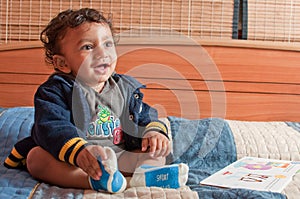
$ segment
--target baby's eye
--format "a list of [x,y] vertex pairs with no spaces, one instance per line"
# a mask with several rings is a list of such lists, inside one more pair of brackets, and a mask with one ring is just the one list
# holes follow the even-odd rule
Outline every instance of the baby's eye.
[[93,46],[91,45],[85,45],[80,48],[83,50],[89,50],[93,49]]
[[114,46],[114,42],[112,41],[106,41],[105,43],[105,47],[113,47]]

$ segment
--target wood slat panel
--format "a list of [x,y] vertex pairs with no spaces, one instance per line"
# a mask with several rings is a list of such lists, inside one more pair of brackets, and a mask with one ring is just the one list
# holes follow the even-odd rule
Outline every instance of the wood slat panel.
[[223,79],[228,80],[248,81],[267,82],[300,83],[300,78],[298,74],[299,69],[300,65],[300,60],[298,52],[294,51],[290,51],[286,52],[280,50],[260,49],[254,49],[242,48],[244,49],[222,47],[218,48],[212,47],[210,48],[206,48],[213,58],[218,68],[222,74]]
[[165,90],[149,89],[145,89],[142,91],[145,95],[145,99],[144,97],[145,102],[149,104],[157,109],[160,117],[175,116],[192,119],[200,118],[204,118],[213,116],[218,117],[224,117],[225,113],[226,106],[223,99],[221,104],[215,106],[222,107],[218,109],[214,109],[214,111],[212,114],[212,103],[211,96],[209,92],[200,92],[177,90]]
[[[147,85],[147,89],[166,90],[179,90],[186,91],[203,92],[207,91],[212,92],[220,92],[243,93],[263,94],[284,95],[296,95],[300,96],[300,84],[272,84],[268,83],[240,82],[208,82],[196,80],[174,79],[143,78],[137,77],[138,80],[144,84]],[[18,85],[39,85],[47,79],[49,75],[29,74],[10,74],[0,73],[0,84],[7,85],[8,87],[15,84]]]
[[0,106],[2,107],[6,107],[25,106],[33,106],[33,97],[38,85],[26,85],[8,84],[0,84],[0,91],[1,95],[0,100]]
[[46,80],[49,76],[48,74],[34,74],[16,73],[4,73],[0,72],[0,84],[15,84],[34,85],[39,85]]
[[[144,90],[146,102],[156,107],[160,112],[161,116],[173,115],[192,119],[208,117],[224,117],[228,119],[261,120],[284,120],[299,121],[300,115],[300,76],[298,76],[300,57],[297,51],[244,48],[217,46],[204,46],[199,55],[199,47],[191,46],[132,46],[124,45],[118,47],[120,58],[118,64],[118,72],[133,75],[146,84],[149,88]],[[0,106],[8,107],[32,105],[33,95],[38,85],[47,78],[52,71],[43,61],[43,50],[39,48],[18,50],[0,51]],[[191,57],[195,57],[203,63],[200,69],[194,66]],[[211,58],[215,61],[217,71],[206,66],[212,66]],[[207,59],[208,54],[211,59]]]
[[145,95],[145,101],[157,108],[161,117],[172,116],[182,117],[192,119],[212,117],[219,117],[234,120],[270,121],[299,121],[300,111],[300,96],[277,95],[245,93],[222,93],[206,92],[194,91],[196,92],[188,91],[177,91],[174,95],[174,91],[158,90],[149,89],[144,91]]
[[[190,79],[196,79],[234,81],[266,82],[275,83],[292,83],[300,84],[300,78],[298,74],[300,64],[300,59],[298,51],[288,51],[265,49],[239,48],[234,47],[196,46],[133,46],[119,46],[120,52],[119,65],[117,69],[120,73],[125,73],[133,68],[144,76],[146,73],[160,76],[159,69],[164,68],[163,72],[170,71],[169,78],[178,77],[178,74]],[[151,67],[151,71],[143,70],[145,66]],[[160,65],[161,67],[156,70],[155,66]],[[173,69],[168,70],[168,66]],[[162,76],[166,74],[161,73]],[[127,63],[122,65],[121,63]]]
[[249,93],[262,94],[272,94],[277,95],[275,94],[290,95],[300,95],[300,84],[278,84],[274,83],[254,82],[227,82],[205,81],[193,80],[169,79],[161,79],[151,78],[153,79],[147,78],[136,78],[141,82],[147,85],[147,88],[165,90],[163,89],[178,90],[184,90],[188,91],[192,90],[197,91],[231,92]]
[[300,121],[300,96],[298,95],[290,96],[292,95],[272,95],[268,94],[236,93],[227,93],[226,108],[226,118],[230,119],[239,120],[267,121]]
[[[206,46],[205,49],[208,54],[203,54],[203,58],[212,57],[219,70],[223,80],[229,80],[262,82],[300,83],[300,78],[298,75],[300,64],[298,52],[294,51],[269,50],[265,49],[230,48],[226,47],[214,47]],[[210,75],[214,74],[204,73],[205,71],[200,74],[195,67],[190,64],[180,56],[172,54],[172,50],[160,50],[164,47],[139,47],[138,50],[131,51],[130,49],[135,49],[135,47],[119,46],[119,49],[124,48],[129,53],[120,56],[117,69],[120,73],[126,73],[132,68],[146,64],[152,63],[169,66],[183,76],[192,79],[203,79],[203,76]],[[33,73],[42,74],[50,74],[52,71],[51,67],[46,65],[43,58],[43,50],[39,48],[29,49],[11,51],[1,51],[0,56],[0,64],[1,72]],[[192,55],[197,53],[193,52],[194,47],[176,47],[178,51],[184,51],[188,54]],[[214,63],[207,59],[208,65]]]
[[32,49],[27,49],[8,51],[0,51],[0,68],[1,72],[11,73],[10,72],[16,73],[20,73],[45,74],[49,74],[53,71],[51,67],[47,65],[44,61],[44,52],[42,48],[36,48]]
[[[145,101],[159,110],[159,114],[161,117],[170,116],[177,116],[192,119],[212,117],[221,117],[236,120],[246,120],[267,121],[271,120],[276,121],[299,121],[300,103],[300,96],[274,95],[267,94],[239,93],[219,93],[200,91],[165,90],[151,89],[144,89],[143,92],[145,95]],[[33,106],[33,95],[38,86],[39,85],[14,85],[0,84],[1,95],[0,104],[6,107],[23,106]]]

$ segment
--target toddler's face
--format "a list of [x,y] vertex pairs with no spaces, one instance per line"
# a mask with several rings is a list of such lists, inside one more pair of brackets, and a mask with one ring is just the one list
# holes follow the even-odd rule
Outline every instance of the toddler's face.
[[105,81],[111,76],[115,69],[116,65],[117,56],[115,47],[114,42],[111,31],[107,24],[93,23],[86,22],[75,28],[69,28],[66,33],[64,37],[60,42],[62,56],[64,60],[65,66],[68,69],[76,76],[87,84],[92,87],[97,87],[101,84],[103,86]]

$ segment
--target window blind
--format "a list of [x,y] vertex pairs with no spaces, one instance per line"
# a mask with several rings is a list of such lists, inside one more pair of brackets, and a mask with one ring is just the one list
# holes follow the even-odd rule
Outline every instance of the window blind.
[[300,0],[243,0],[243,39],[253,40],[270,41],[283,42],[296,43],[300,42]]
[[151,35],[154,32],[168,35],[175,31],[179,35],[202,38],[218,38],[231,39],[233,36],[233,24],[235,4],[239,0],[138,0],[125,0],[81,1],[71,0],[67,1],[59,0],[42,1],[36,0],[1,0],[0,19],[0,43],[39,40],[39,34],[47,23],[59,12],[68,8],[75,9],[86,7],[94,8],[102,12],[106,16],[112,13],[114,26],[118,34],[126,31],[126,35],[138,37],[146,32]]

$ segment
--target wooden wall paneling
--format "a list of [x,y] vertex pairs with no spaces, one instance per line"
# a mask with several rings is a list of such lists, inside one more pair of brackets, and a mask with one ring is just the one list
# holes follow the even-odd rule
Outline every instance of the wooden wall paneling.
[[[206,45],[202,48],[187,46],[169,46],[145,45],[141,46],[123,45],[118,47],[119,59],[117,68],[118,72],[135,76],[138,80],[147,85],[147,89],[143,90],[146,102],[156,107],[160,112],[160,116],[166,116],[170,115],[192,119],[210,117],[223,117],[229,119],[260,120],[291,120],[296,121],[300,116],[300,79],[297,73],[299,69],[299,57],[297,51],[261,49],[215,46]],[[0,103],[1,107],[24,106],[31,106],[34,92],[39,84],[44,81],[53,70],[44,63],[42,47],[30,49],[0,51],[0,90],[1,94]],[[200,49],[200,53],[195,51]],[[193,61],[193,57],[198,58]]]

